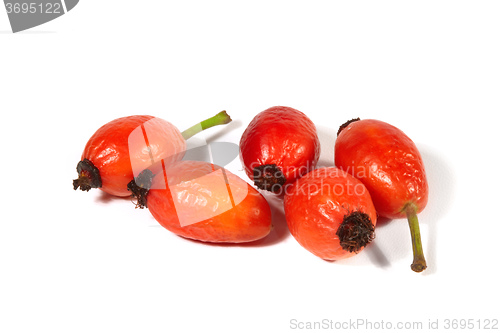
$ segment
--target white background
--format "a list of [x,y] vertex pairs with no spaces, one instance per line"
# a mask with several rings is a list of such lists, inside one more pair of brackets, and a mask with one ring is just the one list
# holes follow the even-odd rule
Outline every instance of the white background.
[[[486,319],[500,319],[498,308],[499,171],[497,114],[500,108],[500,4],[496,1],[250,1],[86,1],[56,20],[21,33],[12,34],[5,11],[0,10],[0,109],[2,113],[1,152],[0,291],[0,332],[292,332],[312,322],[346,323],[360,319],[372,322],[373,328],[409,322],[421,322],[425,332],[431,319],[444,331],[447,319],[472,320],[476,328]],[[182,130],[225,108],[234,120],[229,126],[210,129],[200,138],[236,143],[253,115],[273,105],[287,105],[303,111],[317,124],[322,146],[321,165],[333,165],[333,147],[338,125],[354,117],[381,119],[399,127],[415,141],[423,156],[430,184],[430,203],[420,215],[422,240],[429,268],[419,275],[410,270],[412,255],[407,221],[395,220],[378,226],[376,241],[359,255],[344,261],[328,263],[305,251],[288,232],[279,201],[266,195],[274,211],[274,230],[265,240],[246,246],[216,246],[185,240],[160,227],[147,210],[135,209],[128,199],[114,199],[95,189],[88,193],[72,190],[75,168],[87,139],[103,124],[115,118],[135,114],[149,114],[169,120]],[[248,181],[237,158],[227,168]],[[324,326],[318,331],[336,331]]]

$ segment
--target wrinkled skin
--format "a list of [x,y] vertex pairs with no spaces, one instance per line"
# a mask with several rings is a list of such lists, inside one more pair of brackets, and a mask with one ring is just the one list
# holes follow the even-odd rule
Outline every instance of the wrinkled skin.
[[284,201],[285,215],[290,232],[303,247],[315,255],[326,260],[337,260],[354,256],[357,252],[349,252],[342,248],[337,232],[345,217],[355,212],[359,212],[367,214],[375,228],[377,220],[377,215],[369,193],[361,182],[340,169],[333,167],[321,168],[312,171],[296,181],[291,187],[287,188]]
[[175,234],[183,237],[206,242],[242,243],[258,240],[268,235],[272,227],[271,212],[269,205],[264,197],[254,188],[237,176],[218,166],[210,163],[199,161],[182,161],[170,167],[165,167],[161,164],[157,164],[150,168],[154,175],[151,187],[147,196],[147,205],[154,218],[164,227]]
[[162,119],[146,115],[136,115],[116,119],[104,125],[96,131],[88,141],[81,158],[90,160],[99,171],[102,181],[102,191],[115,196],[131,196],[126,186],[138,173],[156,161],[167,158],[181,160],[186,147],[186,143],[180,132],[174,125]]
[[257,114],[245,130],[240,141],[240,158],[249,178],[255,181],[254,176],[254,168],[263,165],[274,164],[281,169],[286,179],[284,186],[291,183],[314,168],[320,155],[320,144],[315,125],[304,113],[289,107],[275,106]]
[[420,154],[415,144],[407,135],[397,128],[380,120],[367,119],[356,121],[351,123],[339,133],[335,145],[335,165],[361,180],[370,192],[375,206],[379,215],[393,219],[406,217],[405,207],[409,204],[415,205],[418,214],[424,209],[428,200],[428,185],[424,165]]

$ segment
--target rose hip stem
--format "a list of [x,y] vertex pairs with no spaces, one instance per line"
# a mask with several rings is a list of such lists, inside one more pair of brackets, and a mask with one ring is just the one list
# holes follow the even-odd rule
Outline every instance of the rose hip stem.
[[198,133],[206,129],[219,125],[226,124],[232,121],[229,115],[225,111],[221,111],[216,115],[201,122],[185,130],[181,133],[184,139],[187,140]]
[[420,234],[419,222],[417,215],[417,208],[414,204],[410,203],[406,205],[405,210],[409,224],[411,236],[413,252],[414,259],[411,265],[411,269],[416,272],[421,272],[426,269],[427,265],[424,256]]

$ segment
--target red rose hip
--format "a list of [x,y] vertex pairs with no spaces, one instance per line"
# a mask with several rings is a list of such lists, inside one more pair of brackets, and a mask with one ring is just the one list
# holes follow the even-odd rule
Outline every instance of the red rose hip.
[[291,183],[314,168],[318,160],[320,152],[320,144],[314,123],[303,113],[293,108],[282,106],[275,106],[261,112],[254,117],[242,135],[240,142],[240,158],[248,176],[258,188],[274,192],[280,192],[283,186]]
[[340,127],[335,145],[335,162],[336,166],[355,176],[363,182],[371,194],[377,213],[381,216],[393,219],[407,217],[410,227],[414,257],[411,269],[419,273],[427,267],[423,253],[417,216],[426,206],[428,199],[428,185],[423,160],[414,142],[401,130],[387,123],[378,120],[368,119],[363,120],[353,119]]
[[315,255],[326,260],[337,260],[353,256],[366,247],[375,237],[374,230],[377,220],[377,215],[369,193],[362,183],[347,173],[335,167],[320,168],[310,172],[299,179],[286,190],[284,201],[285,215],[290,232],[303,247]]
[[79,187],[83,191],[88,191],[93,188],[99,188],[106,193],[116,196],[130,196],[127,184],[143,170],[155,162],[164,159],[173,162],[182,159],[186,148],[186,140],[193,135],[209,127],[230,122],[231,118],[223,111],[213,117],[199,123],[181,133],[174,125],[163,119],[147,115],[136,115],[119,118],[105,124],[94,133],[88,141],[82,154],[81,160],[77,165],[78,178],[73,181],[73,186],[76,191]]

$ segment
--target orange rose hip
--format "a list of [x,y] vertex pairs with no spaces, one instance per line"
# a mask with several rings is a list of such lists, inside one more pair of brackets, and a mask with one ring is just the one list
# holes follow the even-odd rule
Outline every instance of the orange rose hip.
[[169,167],[161,164],[156,164],[150,168],[152,177],[151,188],[146,194],[147,207],[155,219],[168,230],[182,237],[206,242],[227,243],[238,243],[255,241],[268,235],[272,226],[271,212],[270,207],[265,198],[254,188],[242,179],[221,167],[207,162],[197,161],[182,161]]

